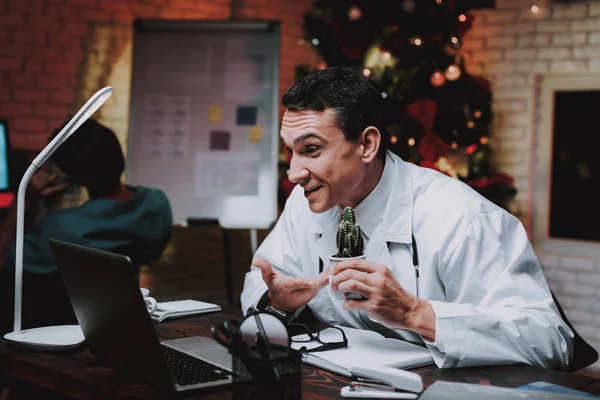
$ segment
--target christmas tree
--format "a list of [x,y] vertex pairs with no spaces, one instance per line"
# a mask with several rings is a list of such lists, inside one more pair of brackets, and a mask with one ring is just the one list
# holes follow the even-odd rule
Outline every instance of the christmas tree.
[[[511,176],[494,170],[491,164],[491,94],[489,82],[485,79],[469,74],[465,67],[461,52],[462,39],[472,24],[473,17],[457,8],[448,0],[359,1],[319,0],[304,17],[304,36],[300,42],[312,47],[321,60],[317,65],[298,65],[296,71],[297,79],[325,66],[344,66],[356,68],[378,85],[384,97],[386,128],[390,135],[389,148],[405,160],[426,167],[433,168],[465,182],[490,200],[505,208],[516,193]],[[283,187],[290,189],[289,182],[284,182]]]

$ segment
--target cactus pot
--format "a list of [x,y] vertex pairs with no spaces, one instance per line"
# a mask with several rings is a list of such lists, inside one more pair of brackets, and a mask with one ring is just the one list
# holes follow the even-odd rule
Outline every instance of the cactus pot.
[[[331,291],[331,281],[333,276],[331,273],[329,276],[329,290],[332,297],[335,300],[343,302],[349,299],[362,299],[362,297],[359,293],[351,292],[346,294],[339,291]],[[365,259],[365,253],[359,256],[353,257],[336,257],[335,253],[329,256],[329,271],[332,271],[336,264],[341,261],[355,258],[358,259]]]

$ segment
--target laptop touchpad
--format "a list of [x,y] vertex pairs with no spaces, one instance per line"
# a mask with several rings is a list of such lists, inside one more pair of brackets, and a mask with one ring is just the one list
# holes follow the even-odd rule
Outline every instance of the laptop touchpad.
[[215,349],[197,350],[192,352],[193,355],[206,361],[211,362],[229,371],[232,371],[232,355],[228,353],[227,349],[221,348],[223,349]]
[[209,362],[211,362],[222,368],[232,371],[232,356],[227,349],[213,339],[199,336],[179,339],[167,340],[163,341],[162,344],[171,347]]

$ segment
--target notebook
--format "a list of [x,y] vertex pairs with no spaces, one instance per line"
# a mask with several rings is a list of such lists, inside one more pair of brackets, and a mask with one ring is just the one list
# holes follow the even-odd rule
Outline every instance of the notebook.
[[178,317],[182,317],[211,312],[221,311],[221,307],[219,305],[195,300],[175,300],[177,301],[159,302],[157,304],[157,309],[150,315],[154,321],[161,322],[166,319]]
[[[303,362],[347,377],[352,377],[347,366],[354,365],[363,365],[386,366],[404,369],[409,369],[421,366],[433,364],[433,357],[428,349],[417,345],[393,338],[386,338],[377,332],[339,326],[344,332],[348,340],[348,348],[311,353],[303,357]],[[299,350],[304,343],[292,342],[292,348]]]

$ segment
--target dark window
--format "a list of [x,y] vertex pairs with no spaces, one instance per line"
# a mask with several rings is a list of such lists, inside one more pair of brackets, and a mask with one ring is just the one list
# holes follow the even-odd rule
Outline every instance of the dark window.
[[596,241],[600,241],[600,196],[596,195],[600,186],[600,128],[598,121],[600,98],[600,90],[588,91],[556,91],[554,98],[554,112],[553,125],[550,215],[550,237]]

